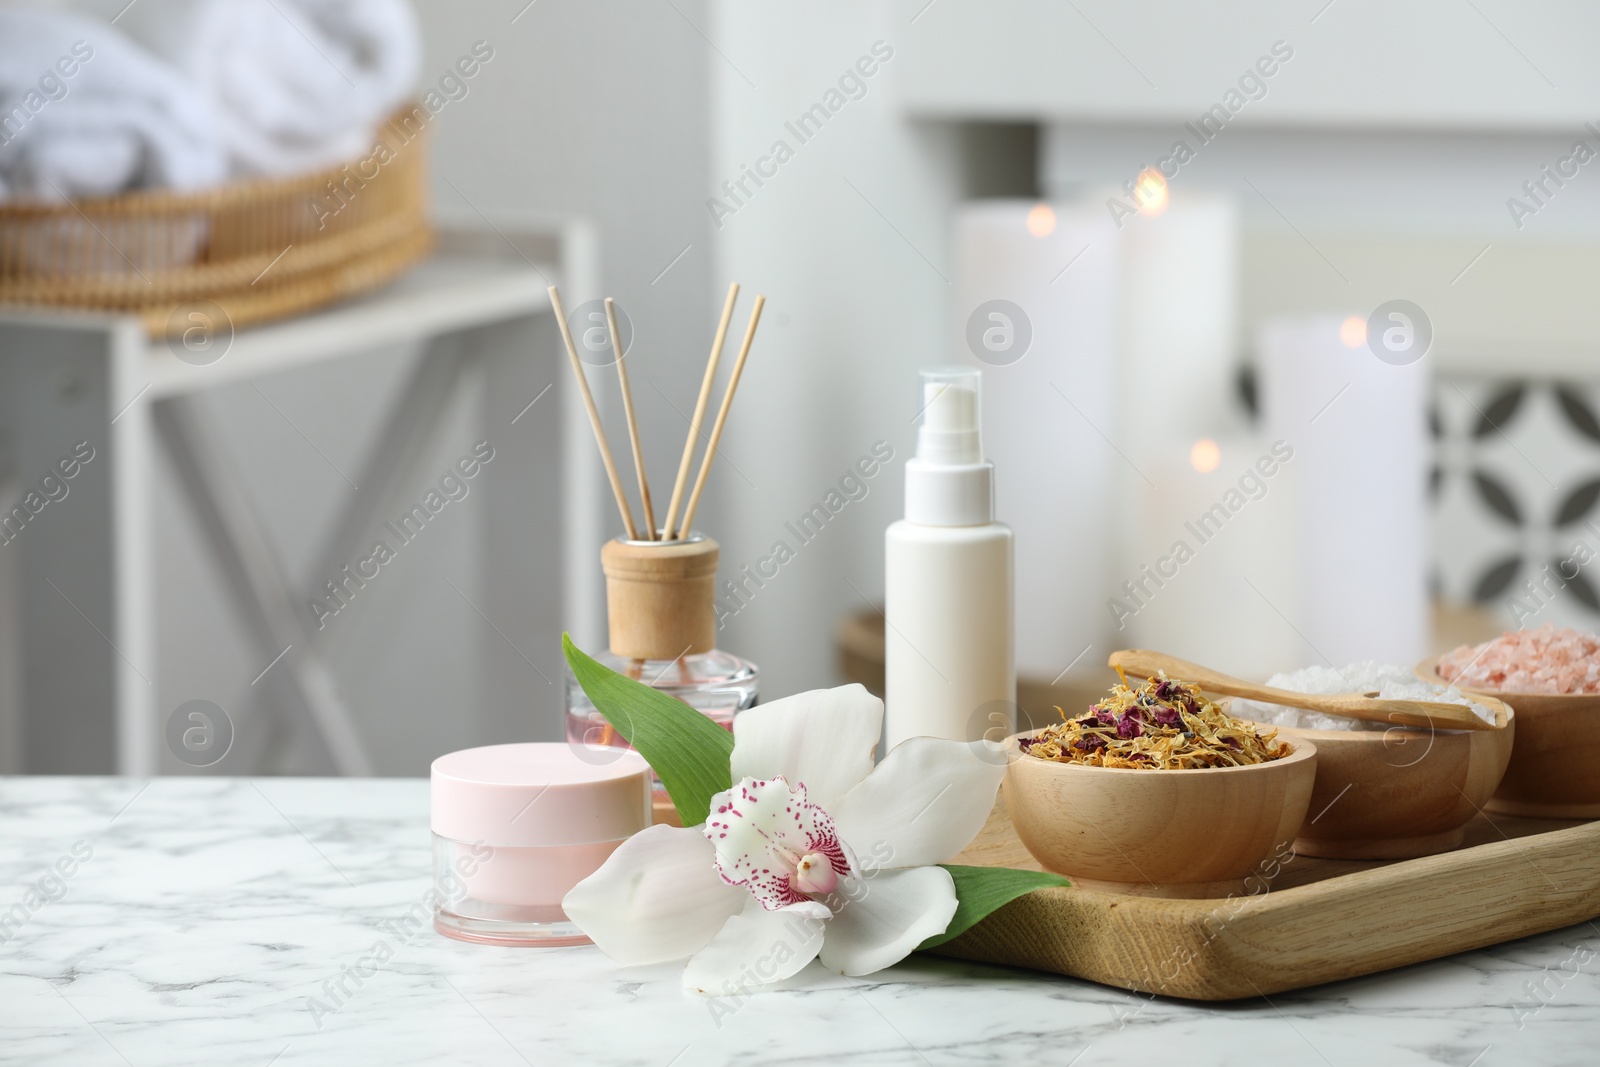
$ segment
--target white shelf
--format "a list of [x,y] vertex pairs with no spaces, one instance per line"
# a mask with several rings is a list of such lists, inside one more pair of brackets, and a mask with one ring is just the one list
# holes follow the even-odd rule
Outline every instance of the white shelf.
[[[473,380],[486,397],[477,418],[511,418],[499,410],[510,393],[534,395],[561,365],[548,326],[548,285],[556,281],[579,300],[597,291],[593,233],[579,221],[552,220],[542,225],[503,224],[474,232],[443,229],[436,252],[381,289],[307,314],[236,331],[214,362],[198,365],[180,360],[166,337],[148,338],[136,315],[66,309],[0,309],[0,427],[6,431],[6,466],[36,478],[78,441],[92,441],[99,458],[73,484],[71,506],[51,509],[54,536],[29,531],[5,559],[15,568],[0,637],[17,654],[1,661],[29,664],[13,699],[0,691],[0,719],[21,721],[22,769],[151,775],[162,767],[153,510],[156,446],[161,443],[224,580],[221,584],[263,664],[294,647],[272,684],[283,690],[272,706],[310,719],[337,766],[358,774],[372,766],[359,727],[306,634],[295,607],[298,590],[263,537],[258,505],[216,457],[187,397],[221,385],[372,352],[420,351],[380,429],[361,486],[333,517],[321,557],[345,559],[344,542],[361,533],[409,473],[429,424],[443,409],[470,354]],[[510,458],[497,465],[483,526],[481,609],[508,640],[482,648],[484,736],[508,736],[523,726],[527,660],[520,648],[547,647],[570,618],[589,619],[600,602],[597,573],[565,565],[559,544],[597,544],[600,511],[590,450],[568,450],[588,430],[579,420],[530,420],[495,443]]]
[[1600,8],[1563,0],[1525,12],[1513,5],[1476,5],[1434,0],[1391,5],[1316,2],[1291,8],[1271,0],[1249,0],[1220,6],[1161,0],[1132,4],[1085,0],[1074,5],[1045,0],[991,0],[987,3],[926,5],[926,0],[905,0],[906,28],[885,35],[897,51],[889,65],[903,76],[903,106],[918,116],[965,119],[1033,119],[1143,126],[1182,137],[1182,122],[1195,120],[1219,101],[1276,42],[1294,54],[1265,83],[1229,123],[1260,127],[1458,130],[1524,133],[1539,130],[1580,137],[1600,83],[1600,67],[1587,60],[1600,36]]
[[432,256],[383,289],[297,318],[238,331],[227,353],[215,363],[198,366],[179,360],[164,339],[151,339],[146,356],[151,398],[178,395],[358,351],[377,348],[444,333],[473,324],[549,312],[546,288],[556,277],[556,268],[519,259],[445,252]]

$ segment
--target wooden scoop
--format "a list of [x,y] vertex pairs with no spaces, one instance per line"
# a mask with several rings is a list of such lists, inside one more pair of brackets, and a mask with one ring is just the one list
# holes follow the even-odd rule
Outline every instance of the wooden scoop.
[[1365,721],[1417,727],[1464,730],[1488,730],[1502,727],[1482,721],[1468,706],[1441,702],[1377,699],[1375,694],[1352,693],[1323,695],[1300,693],[1253,683],[1180,659],[1148,650],[1133,649],[1113,652],[1109,660],[1110,666],[1148,679],[1163,670],[1169,678],[1197,685],[1210,692],[1310,710]]

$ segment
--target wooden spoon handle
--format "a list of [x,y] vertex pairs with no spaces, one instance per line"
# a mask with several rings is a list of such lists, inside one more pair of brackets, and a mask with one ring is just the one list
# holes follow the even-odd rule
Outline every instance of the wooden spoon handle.
[[1198,685],[1210,692],[1294,707],[1371,722],[1429,728],[1477,730],[1495,728],[1480,719],[1467,706],[1438,702],[1372,699],[1358,694],[1305,694],[1249,682],[1203,666],[1149,650],[1133,649],[1113,652],[1108,665],[1148,678],[1163,670],[1169,677]]
[[1110,666],[1148,679],[1164,671],[1168,677],[1194,684],[1214,693],[1278,703],[1274,697],[1279,691],[1269,687],[1244,680],[1179,658],[1148,650],[1130,649],[1113,652],[1109,660]]

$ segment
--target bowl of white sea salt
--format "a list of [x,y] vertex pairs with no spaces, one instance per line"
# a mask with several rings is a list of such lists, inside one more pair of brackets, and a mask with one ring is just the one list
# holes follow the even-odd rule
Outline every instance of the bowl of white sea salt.
[[1302,693],[1376,692],[1381,698],[1438,701],[1467,705],[1480,717],[1504,729],[1463,731],[1391,726],[1254,701],[1232,700],[1229,710],[1234,716],[1276,726],[1285,740],[1308,739],[1320,753],[1312,801],[1293,846],[1297,854],[1346,859],[1398,859],[1434,854],[1461,846],[1467,824],[1482,810],[1504,775],[1514,743],[1514,709],[1495,698],[1422,682],[1410,667],[1368,661],[1339,668],[1314,666],[1272,677],[1267,685]]

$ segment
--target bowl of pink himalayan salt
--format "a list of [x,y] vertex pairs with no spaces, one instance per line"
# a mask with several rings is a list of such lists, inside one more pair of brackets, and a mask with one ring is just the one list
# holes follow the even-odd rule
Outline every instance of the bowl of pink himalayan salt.
[[1512,631],[1477,646],[1464,646],[1418,665],[1416,674],[1425,681],[1454,685],[1464,693],[1495,696],[1515,709],[1517,725],[1512,754],[1505,776],[1485,809],[1508,815],[1553,818],[1600,818],[1600,637],[1548,624],[1537,629]]

